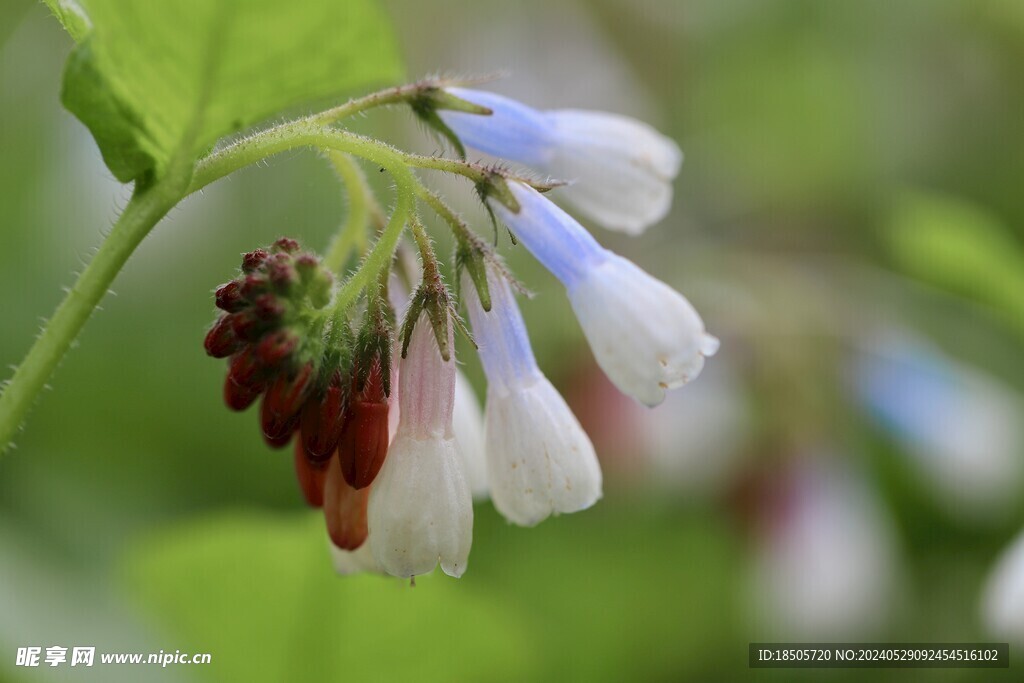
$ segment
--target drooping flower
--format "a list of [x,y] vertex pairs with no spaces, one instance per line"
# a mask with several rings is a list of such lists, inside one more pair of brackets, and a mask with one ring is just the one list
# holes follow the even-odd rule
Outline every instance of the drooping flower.
[[[399,373],[400,422],[397,433],[370,493],[368,513],[369,544],[375,559],[386,572],[394,576],[409,577],[429,572],[439,563],[445,573],[457,577],[465,571],[472,538],[472,498],[460,463],[452,430],[452,419],[455,384],[455,363],[443,360],[428,316],[424,313],[415,326],[407,352]],[[449,349],[453,345],[452,327],[448,325]]]
[[1024,428],[1019,417],[1024,406],[1018,393],[995,378],[950,357],[927,342],[904,330],[887,330],[870,343],[868,351],[857,358],[853,375],[854,390],[867,411],[904,446],[903,451],[933,489],[937,500],[954,514],[993,518],[1016,502],[1024,475],[1024,465],[1019,456],[1024,445]]
[[464,473],[474,499],[479,500],[487,498],[489,492],[484,444],[484,418],[479,402],[468,380],[462,372],[457,370],[456,375],[453,415],[453,432]]
[[1000,557],[986,585],[982,603],[982,616],[989,631],[996,636],[1024,644],[1024,533],[1021,533]]
[[890,518],[862,475],[837,459],[822,453],[773,467],[771,475],[760,486],[761,504],[752,510],[758,542],[751,567],[751,595],[757,617],[792,639],[824,637],[837,640],[867,636],[885,621],[898,588],[899,558]]
[[704,359],[717,351],[718,339],[706,333],[703,322],[691,304],[680,294],[627,260],[601,247],[580,224],[534,189],[520,182],[509,182],[508,186],[520,207],[515,213],[493,197],[488,203],[537,259],[564,284],[575,313],[599,365],[619,390],[650,406],[662,403],[666,390],[678,387],[696,378],[703,367]]
[[485,449],[491,496],[497,510],[513,523],[531,527],[553,514],[575,512],[592,506],[601,496],[602,475],[592,444],[566,403],[537,366],[522,319],[507,280],[488,267],[488,281],[492,309],[485,312],[467,274],[464,286],[469,314],[488,382],[485,419]]
[[[465,477],[475,500],[487,499],[488,488],[483,441],[483,417],[480,405],[469,381],[457,367],[456,372],[455,391],[452,428]],[[410,300],[408,292],[400,278],[392,276],[388,288],[389,300],[398,318],[403,318],[409,306]],[[392,436],[395,432],[400,414],[400,406],[395,400],[399,390],[397,376],[392,378],[392,398],[389,418]],[[393,367],[393,372],[397,373],[399,367],[396,363]]]
[[485,115],[442,109],[438,114],[467,146],[497,157],[520,163],[570,184],[558,191],[584,216],[607,228],[635,235],[665,217],[671,205],[673,181],[682,163],[682,154],[675,142],[644,123],[628,117],[602,112],[575,110],[538,111],[514,100],[489,92],[449,87],[449,92],[467,101],[489,108],[494,113]]

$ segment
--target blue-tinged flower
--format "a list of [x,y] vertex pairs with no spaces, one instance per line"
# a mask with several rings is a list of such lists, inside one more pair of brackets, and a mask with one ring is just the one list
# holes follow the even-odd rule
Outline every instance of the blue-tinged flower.
[[858,359],[854,378],[857,395],[874,417],[897,437],[943,501],[949,501],[956,512],[987,513],[1013,501],[1024,473],[1019,457],[1024,444],[1024,430],[1020,425],[1021,401],[1015,393],[995,380],[946,356],[923,342],[902,333],[891,333]]
[[508,187],[519,204],[519,211],[514,213],[494,198],[488,200],[494,210],[538,260],[565,285],[572,306],[599,365],[619,390],[650,406],[662,403],[666,390],[681,386],[697,377],[704,365],[704,359],[718,351],[718,339],[706,333],[703,321],[689,302],[680,294],[627,260],[601,247],[581,225],[531,187],[517,182],[509,182]]
[[492,306],[490,311],[485,311],[467,274],[463,285],[470,318],[488,382],[485,418],[485,449],[491,496],[497,510],[513,523],[531,527],[553,514],[575,512],[592,506],[601,496],[602,475],[592,444],[566,403],[537,366],[522,319],[507,280],[488,267],[488,282]]
[[437,112],[467,146],[488,154],[519,163],[570,184],[556,191],[583,215],[604,227],[635,235],[665,217],[671,205],[673,181],[682,163],[682,154],[676,143],[646,124],[628,117],[602,112],[575,110],[538,111],[514,100],[489,92],[453,88],[449,91],[456,96],[491,109],[494,113],[488,116],[448,110]]
[[988,629],[992,635],[1024,645],[1024,534],[1022,532],[1004,552],[999,559],[986,585],[982,602],[982,616]]

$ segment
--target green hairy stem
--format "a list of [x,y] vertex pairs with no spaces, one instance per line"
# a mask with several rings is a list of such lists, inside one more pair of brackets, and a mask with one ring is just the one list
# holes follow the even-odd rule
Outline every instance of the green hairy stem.
[[378,106],[407,102],[424,92],[425,84],[415,84],[381,91],[297,121],[282,124],[241,139],[194,162],[172,165],[158,182],[137,186],[132,198],[89,265],[82,272],[0,394],[0,454],[8,449],[36,398],[132,253],[160,220],[184,198],[235,171],[285,151],[306,146],[325,152],[349,191],[350,215],[324,260],[333,272],[342,269],[355,248],[365,250],[367,223],[376,209],[362,173],[351,157],[362,158],[388,171],[396,183],[396,202],[391,216],[354,274],[340,285],[332,310],[341,314],[389,267],[406,225],[414,218],[416,198],[431,199],[411,169],[420,168],[462,175],[477,184],[487,179],[486,169],[462,161],[410,154],[379,141],[333,127],[340,120]]

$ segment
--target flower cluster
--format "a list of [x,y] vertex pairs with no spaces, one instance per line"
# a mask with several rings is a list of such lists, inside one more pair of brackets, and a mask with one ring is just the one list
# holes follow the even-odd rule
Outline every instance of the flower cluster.
[[[444,572],[459,577],[466,569],[472,536],[473,498],[489,494],[497,510],[515,525],[532,526],[553,515],[587,509],[602,496],[602,474],[592,443],[565,401],[538,366],[514,294],[515,284],[501,258],[438,197],[411,175],[392,172],[400,195],[389,221],[379,221],[379,240],[352,276],[333,289],[329,270],[341,270],[343,258],[328,269],[287,238],[244,257],[241,277],[217,289],[217,304],[224,312],[206,337],[209,355],[230,358],[224,397],[231,408],[242,411],[263,394],[260,412],[262,432],[269,445],[283,447],[295,433],[295,466],[301,489],[310,505],[323,507],[338,571],[376,571],[406,578],[431,571],[439,564]],[[666,215],[682,155],[674,143],[642,123],[612,115],[577,111],[540,112],[493,94],[429,84],[409,91],[413,111],[464,151],[463,144],[572,183],[537,183],[504,168],[462,163],[486,207],[562,284],[599,365],[620,390],[650,407],[662,402],[666,391],[695,379],[718,345],[686,298],[632,263],[602,247],[581,224],[543,194],[553,188],[581,214],[607,227],[635,234]],[[483,412],[454,362],[454,333],[466,330],[418,213],[414,197],[440,215],[451,227],[457,242],[455,275],[487,380],[486,407]],[[394,256],[399,237],[408,230],[420,254],[421,273]],[[420,282],[407,298],[392,283],[392,271],[406,282]],[[404,321],[395,335],[395,309]],[[355,332],[349,320],[363,317]]]

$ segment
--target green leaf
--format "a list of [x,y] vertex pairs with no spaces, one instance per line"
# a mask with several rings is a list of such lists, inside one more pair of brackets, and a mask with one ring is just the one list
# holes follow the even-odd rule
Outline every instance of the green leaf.
[[349,680],[441,681],[532,680],[537,662],[524,624],[517,614],[466,582],[439,574],[419,577],[415,589],[407,581],[374,575],[336,576],[331,565],[322,513],[279,515],[240,512],[192,523],[147,539],[128,554],[123,571],[127,589],[144,613],[155,618],[177,649],[212,653],[212,664],[203,670],[204,679],[220,681]]
[[1024,248],[1011,232],[986,210],[969,202],[944,196],[914,191],[904,196],[891,217],[887,234],[890,248],[897,262],[911,274],[938,286],[981,302],[1003,317],[1007,323],[1024,333]]
[[44,2],[76,42],[82,41],[90,29],[90,24],[84,10],[78,0],[44,0]]
[[64,78],[63,102],[92,132],[112,173],[122,182],[163,176],[173,161],[190,163],[219,139],[300,105],[340,96],[356,89],[401,79],[402,70],[387,20],[372,0],[188,0],[141,2],[122,0],[47,0],[47,4],[79,44],[69,58]]

